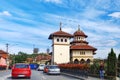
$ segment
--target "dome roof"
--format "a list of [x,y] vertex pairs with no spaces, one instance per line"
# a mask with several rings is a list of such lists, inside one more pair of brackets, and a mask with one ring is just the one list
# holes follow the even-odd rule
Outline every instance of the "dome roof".
[[82,36],[87,37],[87,35],[82,31],[79,30],[75,32],[74,35],[75,36]]
[[74,37],[70,34],[60,30],[60,31],[55,32],[51,34],[50,33],[49,39],[51,39],[56,36],[61,37],[70,37],[70,38]]
[[57,36],[58,37],[68,37],[72,38],[73,36],[70,34],[66,32],[62,31],[61,26],[62,23],[60,23],[60,30],[51,34],[50,35],[48,39],[54,39],[52,38]]
[[76,32],[75,31],[73,35],[76,36],[80,36],[87,37],[87,36],[84,32],[80,30],[80,28],[78,28],[78,30]]

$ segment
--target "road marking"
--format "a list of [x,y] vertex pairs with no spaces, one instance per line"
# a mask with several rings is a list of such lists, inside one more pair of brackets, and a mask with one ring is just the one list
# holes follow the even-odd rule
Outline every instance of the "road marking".
[[46,80],[46,77],[42,75],[42,76],[41,80]]

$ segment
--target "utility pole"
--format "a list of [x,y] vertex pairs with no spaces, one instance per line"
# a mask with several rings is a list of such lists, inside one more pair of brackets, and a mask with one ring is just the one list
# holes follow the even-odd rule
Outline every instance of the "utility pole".
[[6,44],[6,51],[8,54],[8,48],[9,44],[7,42]]
[[8,48],[9,44],[7,42],[6,45],[6,51],[8,55],[7,56],[6,61],[7,65],[6,70],[8,70],[9,64],[9,55]]

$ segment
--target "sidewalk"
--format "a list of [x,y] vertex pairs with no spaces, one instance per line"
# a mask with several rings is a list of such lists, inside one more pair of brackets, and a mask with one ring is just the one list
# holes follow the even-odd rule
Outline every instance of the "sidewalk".
[[[82,77],[83,76],[78,76],[66,73],[64,73],[62,72],[63,75],[65,75],[77,78],[81,80],[100,80],[102,79],[98,78],[88,76],[88,78]],[[105,78],[104,80],[106,80]]]

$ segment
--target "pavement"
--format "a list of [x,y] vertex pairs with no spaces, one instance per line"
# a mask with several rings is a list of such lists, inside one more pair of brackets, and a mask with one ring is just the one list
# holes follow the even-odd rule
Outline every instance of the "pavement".
[[65,75],[77,78],[81,80],[105,80],[107,79],[102,79],[89,76],[86,78],[81,76],[71,75],[73,74],[64,73],[62,72],[63,75]]

